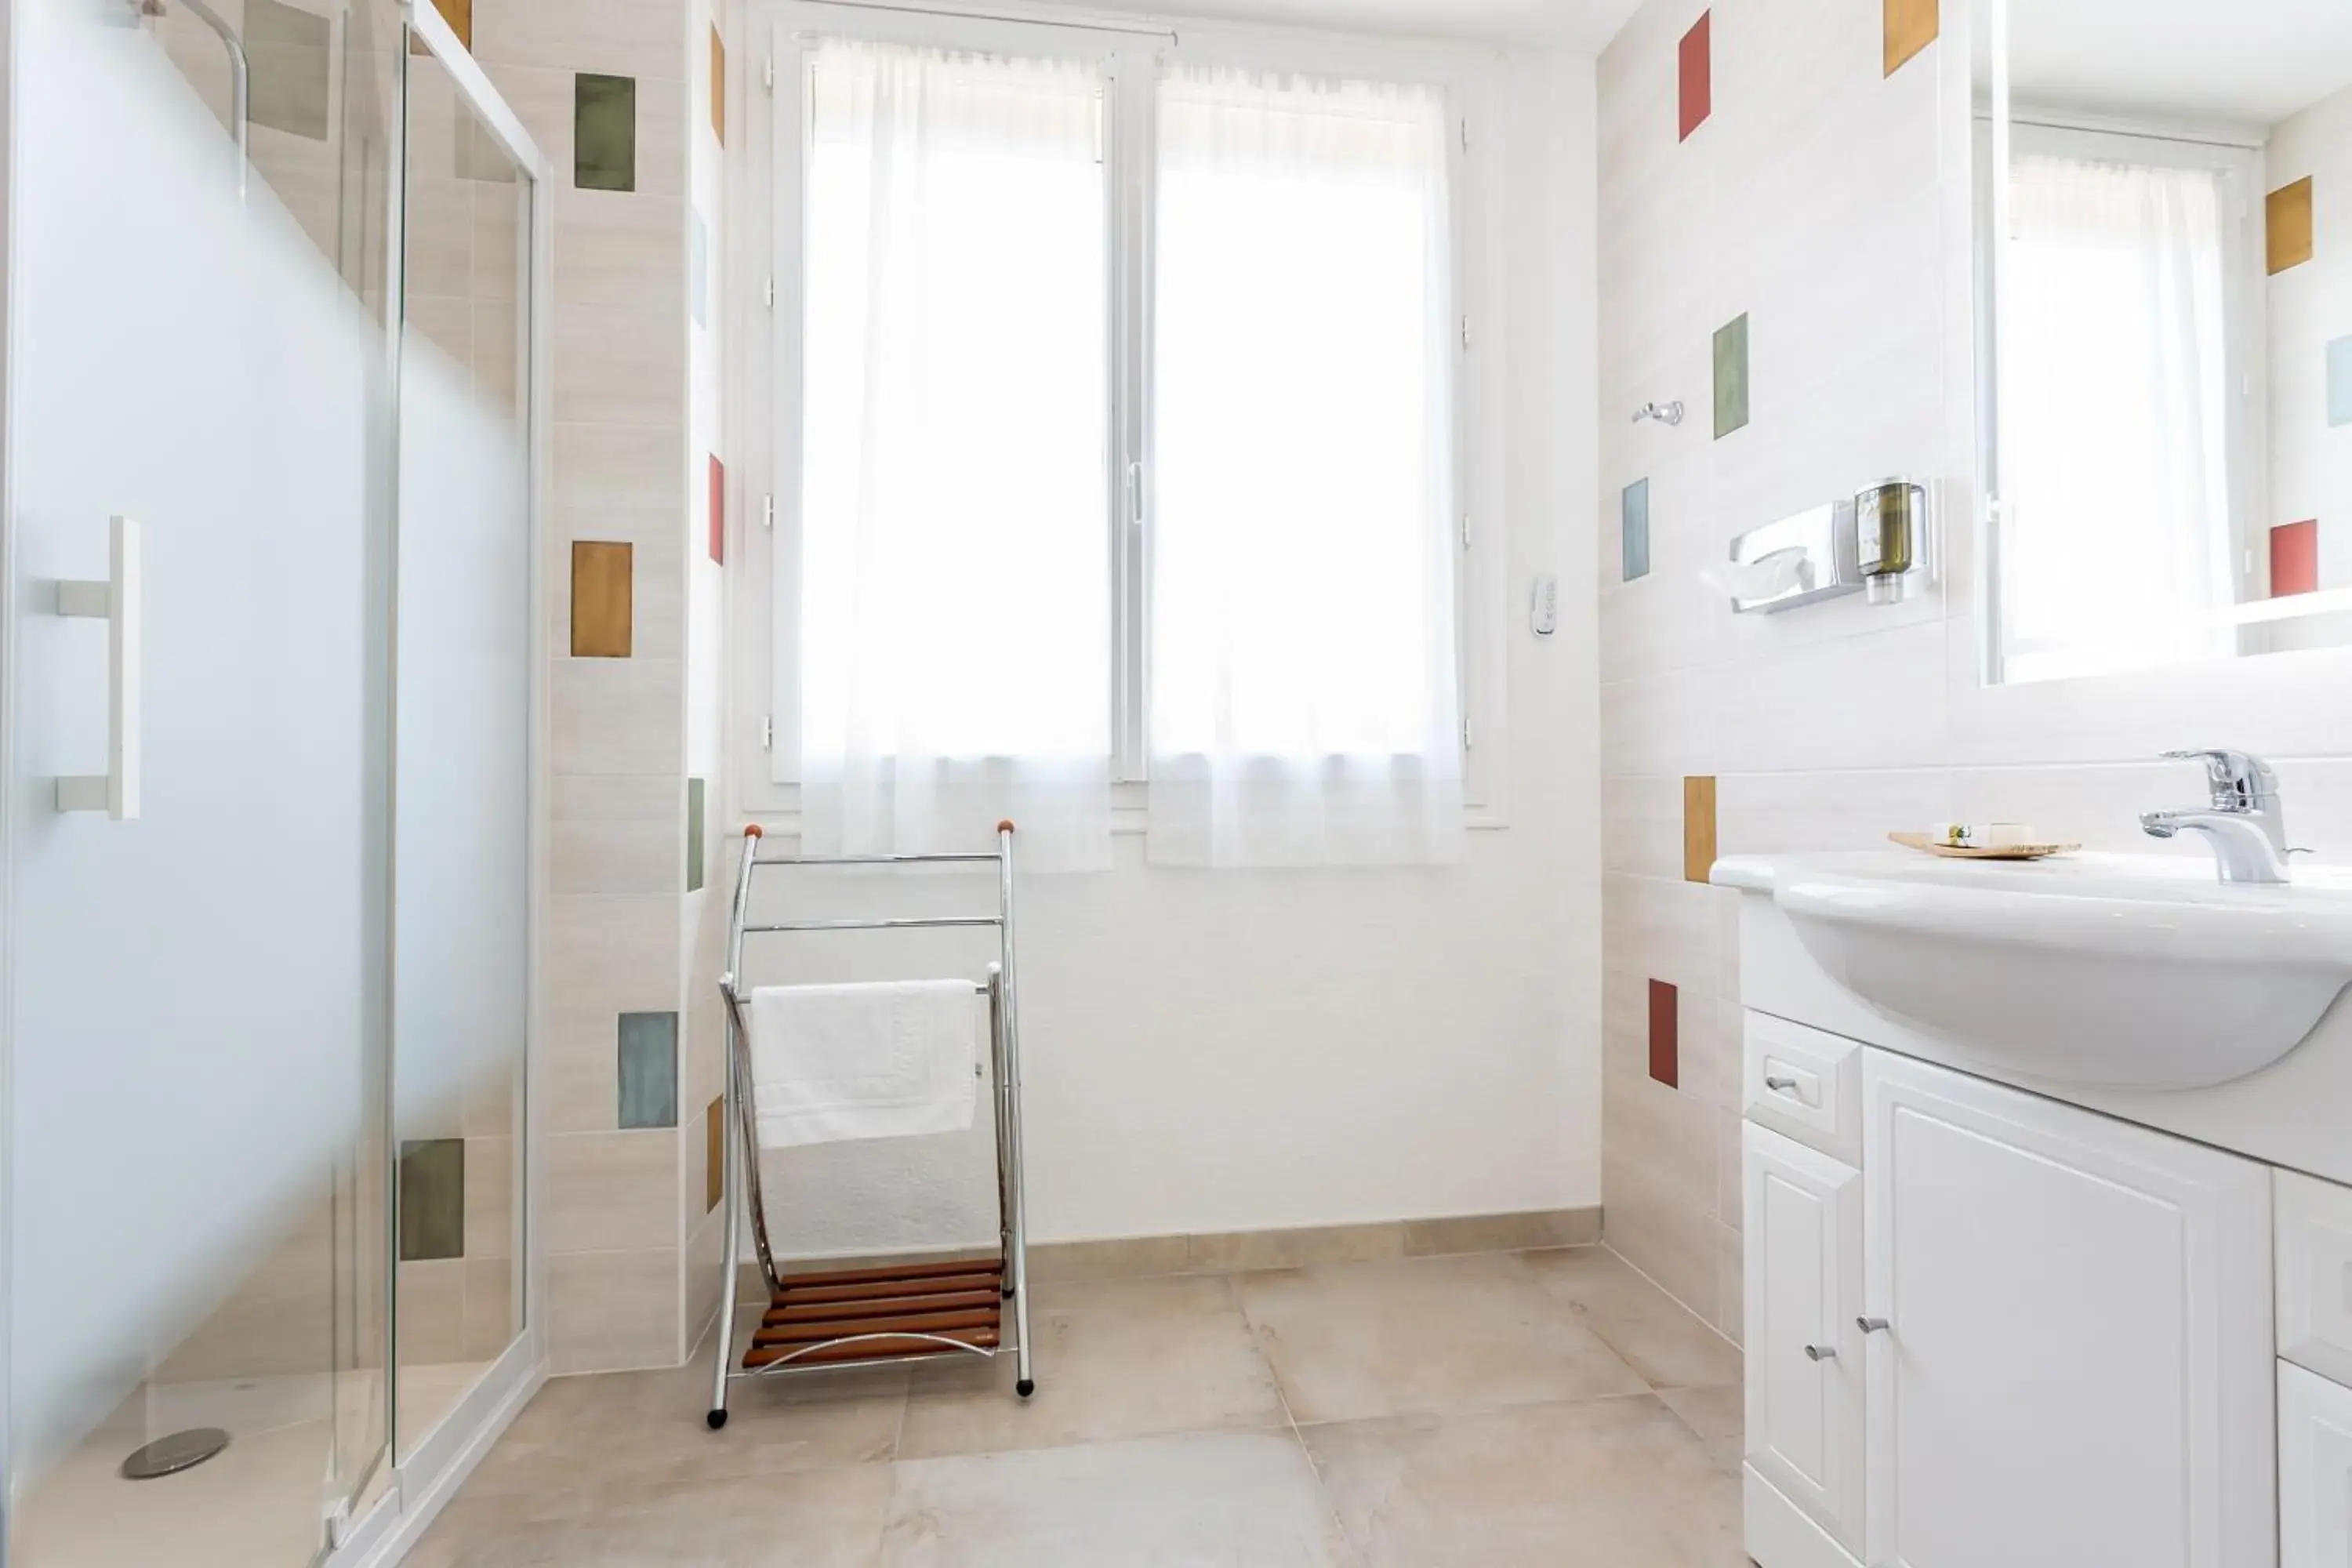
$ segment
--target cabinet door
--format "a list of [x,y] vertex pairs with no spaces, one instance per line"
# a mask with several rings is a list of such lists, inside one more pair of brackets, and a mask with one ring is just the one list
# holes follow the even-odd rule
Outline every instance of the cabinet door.
[[1869,1338],[1870,1559],[1881,1568],[2267,1568],[2276,1558],[2268,1169],[2197,1144],[1874,1050],[1864,1063],[1867,1315],[1890,1325]]
[[2282,1568],[2352,1568],[2352,1391],[2284,1362],[2279,1367],[2279,1489]]
[[1859,1552],[1863,1543],[1864,1373],[1859,1313],[1862,1264],[1862,1198],[1860,1172],[1751,1122],[1744,1127],[1747,1458],[1757,1472],[1848,1549]]

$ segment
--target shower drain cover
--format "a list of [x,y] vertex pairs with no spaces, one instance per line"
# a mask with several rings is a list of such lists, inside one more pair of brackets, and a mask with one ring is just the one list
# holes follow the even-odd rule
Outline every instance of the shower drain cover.
[[128,1480],[154,1479],[184,1471],[213,1458],[230,1445],[230,1434],[218,1428],[197,1428],[173,1434],[150,1443],[132,1453],[121,1465],[119,1474]]

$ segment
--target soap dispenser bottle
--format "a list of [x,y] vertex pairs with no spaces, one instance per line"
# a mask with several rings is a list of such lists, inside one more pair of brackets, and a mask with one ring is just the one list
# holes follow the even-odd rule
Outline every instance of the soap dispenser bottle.
[[1870,605],[1896,605],[1909,596],[1914,585],[1927,577],[1928,508],[1926,487],[1912,482],[1890,479],[1858,491],[1854,504],[1859,564]]

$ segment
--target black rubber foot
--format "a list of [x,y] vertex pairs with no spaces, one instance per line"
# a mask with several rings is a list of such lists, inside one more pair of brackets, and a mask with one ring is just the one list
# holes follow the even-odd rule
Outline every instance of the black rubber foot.
[[1032,1379],[1021,1379],[1016,1384],[1016,1394],[1024,1400],[1030,1398],[1035,1391],[1035,1382]]
[[709,1411],[706,1418],[708,1426],[714,1431],[721,1429],[727,1425],[729,1414],[725,1409]]
[[1016,1292],[1010,1287],[1003,1288],[1002,1294],[1003,1300],[1012,1300]]

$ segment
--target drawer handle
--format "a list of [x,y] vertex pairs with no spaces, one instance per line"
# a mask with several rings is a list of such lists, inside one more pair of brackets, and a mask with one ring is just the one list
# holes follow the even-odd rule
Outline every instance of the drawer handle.
[[1811,1362],[1820,1363],[1837,1359],[1837,1352],[1834,1348],[1809,1344],[1804,1347],[1804,1352]]
[[1892,1326],[1887,1320],[1878,1318],[1858,1317],[1855,1321],[1859,1329],[1865,1334],[1874,1334],[1886,1332]]
[[1800,1081],[1792,1078],[1767,1076],[1763,1081],[1768,1091],[1785,1094],[1793,1093],[1801,1088]]

